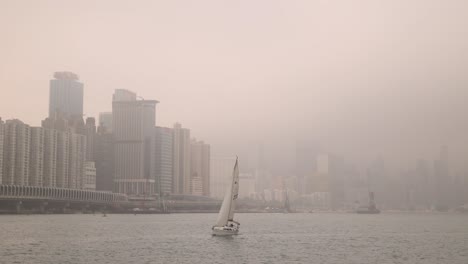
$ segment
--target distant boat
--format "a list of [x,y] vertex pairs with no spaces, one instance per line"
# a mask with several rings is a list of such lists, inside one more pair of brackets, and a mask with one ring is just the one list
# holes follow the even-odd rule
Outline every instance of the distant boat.
[[374,194],[373,192],[369,192],[369,205],[367,206],[362,206],[358,208],[357,207],[356,213],[361,214],[379,214],[381,210],[377,209],[374,198]]
[[241,224],[234,220],[234,213],[236,201],[238,197],[239,185],[239,179],[238,158],[236,161],[233,171],[232,178],[230,178],[227,190],[224,197],[222,205],[219,212],[218,217],[216,224],[212,228],[212,236],[219,236],[234,235],[238,233]]

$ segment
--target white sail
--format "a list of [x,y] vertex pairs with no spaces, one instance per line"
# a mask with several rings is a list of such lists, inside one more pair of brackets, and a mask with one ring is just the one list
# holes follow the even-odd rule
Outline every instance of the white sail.
[[230,209],[229,214],[228,220],[231,221],[232,221],[234,217],[234,213],[237,197],[238,199],[239,183],[239,174],[238,163],[236,159],[236,162],[233,173],[233,178],[232,185],[233,183],[232,194],[232,200]]
[[233,172],[232,178],[229,182],[221,208],[219,212],[218,218],[215,226],[220,227],[227,226],[228,220],[232,220],[235,204],[234,200],[237,199],[238,193],[239,178],[238,165],[237,158],[236,161]]

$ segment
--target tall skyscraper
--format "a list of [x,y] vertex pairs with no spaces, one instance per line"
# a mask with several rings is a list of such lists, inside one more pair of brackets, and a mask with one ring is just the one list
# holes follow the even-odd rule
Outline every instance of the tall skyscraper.
[[3,172],[3,184],[10,185],[28,185],[29,179],[29,164],[30,142],[30,126],[16,119],[14,120],[7,120],[5,124],[4,149]]
[[155,188],[154,165],[154,130],[156,117],[155,112],[158,101],[154,100],[138,100],[132,97],[124,98],[132,100],[121,100],[120,94],[120,90],[115,90],[112,113],[113,117],[114,149],[115,153],[114,174],[115,191],[132,195],[148,195],[152,194]]
[[173,130],[170,128],[160,127],[156,127],[155,132],[156,133],[155,140],[155,144],[156,152],[155,150],[156,187],[156,192],[164,195],[172,193],[173,163]]
[[191,148],[190,139],[190,130],[182,127],[180,123],[175,123],[173,130],[173,194],[190,194],[191,192],[190,183],[191,185],[190,164],[191,163],[190,158],[191,153],[190,146]]
[[59,113],[63,114],[66,118],[70,118],[77,117],[82,118],[83,114],[83,83],[79,82],[79,77],[75,74],[71,72],[54,72],[54,79],[50,80],[50,87],[49,110],[49,117],[55,117]]
[[95,118],[89,116],[86,120],[86,161],[95,161],[95,156],[94,158],[95,153],[96,135],[96,129]]
[[[191,144],[191,163],[190,167],[191,173],[191,180],[193,184],[197,181],[201,181],[201,195],[208,196],[210,195],[210,145],[206,144],[202,141],[197,141],[194,139],[192,139]],[[192,191],[199,189],[192,187]],[[199,195],[199,192],[195,193],[191,193],[194,194]]]
[[95,155],[96,163],[96,189],[99,190],[112,191],[114,183],[113,184],[114,174],[114,147],[113,134],[107,131],[107,127],[103,126],[99,126],[98,129],[96,141],[96,151]]

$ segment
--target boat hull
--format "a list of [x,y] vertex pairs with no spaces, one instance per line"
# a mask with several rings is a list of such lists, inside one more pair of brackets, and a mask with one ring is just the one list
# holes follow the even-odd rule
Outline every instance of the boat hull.
[[237,235],[239,231],[239,228],[221,227],[214,227],[212,231],[212,235],[215,236],[224,236]]

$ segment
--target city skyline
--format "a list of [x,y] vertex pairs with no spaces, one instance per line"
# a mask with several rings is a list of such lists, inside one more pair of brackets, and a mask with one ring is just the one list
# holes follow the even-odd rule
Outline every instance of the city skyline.
[[[163,3],[143,2],[135,6],[123,1],[103,2],[97,5],[85,1],[71,6],[56,0],[38,13],[39,3],[24,4],[7,1],[0,11],[0,31],[4,32],[3,48],[0,52],[0,87],[8,88],[8,98],[0,106],[3,119],[17,118],[36,127],[47,110],[47,92],[50,72],[68,70],[79,74],[86,87],[84,111],[87,116],[97,117],[98,113],[112,110],[109,100],[115,88],[135,90],[144,98],[154,98],[160,101],[158,125],[170,127],[177,121],[192,129],[194,137],[205,139],[213,144],[213,153],[225,156],[245,151],[241,143],[263,142],[274,153],[280,153],[283,146],[275,148],[276,143],[285,141],[292,146],[296,140],[315,140],[332,153],[339,153],[365,165],[379,155],[402,168],[411,159],[430,159],[441,145],[450,145],[453,155],[460,158],[468,156],[467,124],[464,120],[467,109],[464,98],[468,97],[467,80],[463,70],[467,67],[466,34],[459,34],[464,31],[466,3],[459,1],[448,4],[439,0],[428,0],[426,9],[415,3],[399,0],[379,6],[368,0],[361,5],[343,4],[338,8],[331,2],[303,2],[287,6],[278,1],[251,3],[243,2],[237,7],[210,1],[191,6],[179,2]],[[288,155],[273,154],[276,165],[294,151],[292,147]],[[226,142],[222,136],[236,131],[236,136]],[[398,20],[390,20],[396,9],[400,11]],[[34,107],[36,111],[26,111],[22,104]],[[239,127],[254,128],[235,131]],[[458,165],[467,160],[457,160]]]
[[356,0],[239,0],[165,1],[91,0],[0,0],[0,263],[353,263],[360,264],[389,263],[468,263],[468,0]]

